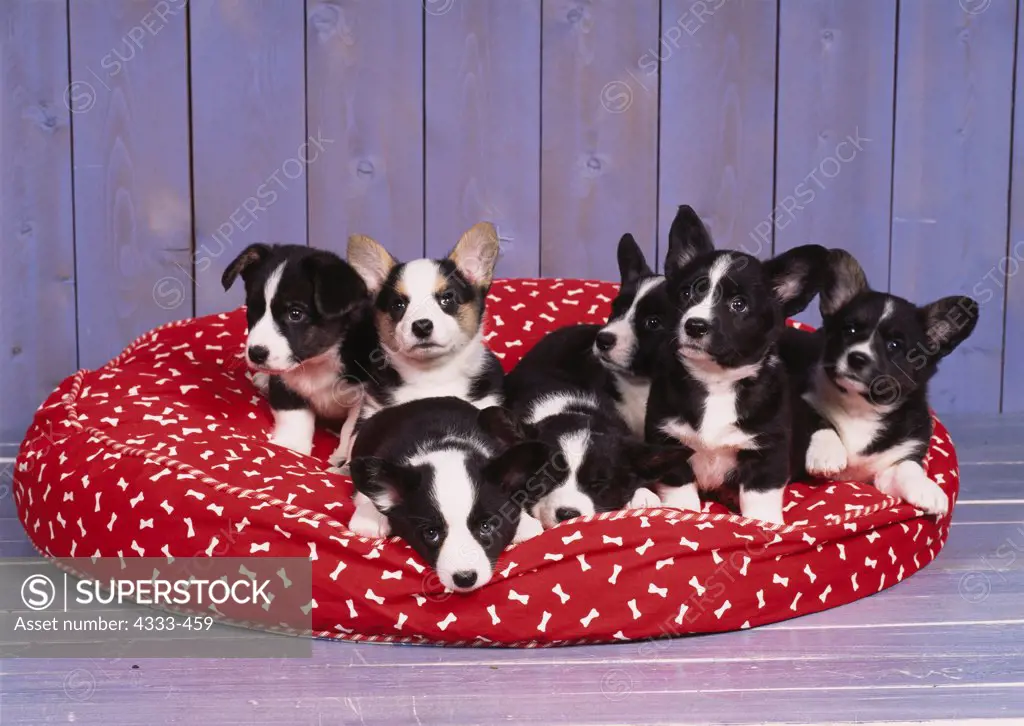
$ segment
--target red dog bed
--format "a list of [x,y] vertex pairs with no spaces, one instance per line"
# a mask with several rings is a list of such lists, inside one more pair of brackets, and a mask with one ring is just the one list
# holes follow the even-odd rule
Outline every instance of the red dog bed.
[[[313,558],[313,636],[354,640],[528,647],[629,640],[747,628],[831,608],[890,587],[932,561],[946,541],[950,515],[937,520],[866,485],[847,482],[791,485],[786,496],[787,526],[775,526],[737,516],[714,504],[701,514],[662,509],[615,512],[570,521],[504,552],[492,583],[468,595],[449,594],[402,540],[366,540],[346,530],[352,510],[350,480],[324,470],[337,438],[319,431],[312,458],[267,443],[272,423],[269,408],[250,383],[242,357],[246,316],[238,311],[169,324],[143,336],[103,369],[79,372],[64,382],[39,410],[22,447],[16,469],[15,493],[21,519],[36,548],[49,557],[198,555],[300,557]],[[496,281],[488,301],[488,341],[507,369],[545,333],[564,324],[604,321],[617,287],[608,283],[561,280]],[[938,420],[925,468],[955,502],[959,481],[954,447]]]

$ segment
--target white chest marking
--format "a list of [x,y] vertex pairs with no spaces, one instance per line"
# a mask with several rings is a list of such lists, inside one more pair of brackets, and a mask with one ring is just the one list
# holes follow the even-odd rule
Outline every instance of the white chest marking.
[[699,489],[710,490],[719,488],[736,465],[736,455],[741,450],[755,450],[759,448],[755,435],[744,431],[739,427],[736,405],[736,386],[740,380],[753,376],[760,370],[760,364],[755,364],[728,371],[728,375],[710,374],[701,369],[690,369],[691,374],[704,385],[707,391],[702,418],[697,428],[679,418],[668,420],[662,423],[661,430],[695,451],[690,461]]
[[317,357],[306,361],[301,365],[281,375],[282,381],[293,391],[307,400],[314,411],[321,417],[332,419],[341,419],[349,409],[357,405],[361,397],[361,387],[347,381],[342,375],[342,366],[337,350],[333,349]]
[[629,380],[620,375],[616,375],[616,383],[621,399],[616,405],[619,414],[625,421],[631,432],[638,437],[643,437],[645,424],[646,411],[650,389],[650,382]]
[[526,423],[534,424],[545,419],[561,414],[571,408],[590,408],[597,409],[599,404],[593,396],[568,392],[547,395],[537,399],[533,402],[529,413],[525,418]]

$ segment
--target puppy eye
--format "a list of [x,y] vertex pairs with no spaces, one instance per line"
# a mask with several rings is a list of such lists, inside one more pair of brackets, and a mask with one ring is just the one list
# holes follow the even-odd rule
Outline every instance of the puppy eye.
[[902,341],[891,339],[886,342],[886,350],[891,353],[895,353],[900,351],[903,347]]
[[742,296],[738,296],[731,299],[729,304],[730,310],[736,313],[740,313],[745,312],[748,308],[747,302]]
[[398,313],[404,312],[408,304],[403,300],[397,299],[392,302],[391,308],[393,312]]
[[643,324],[645,330],[652,331],[657,330],[662,328],[662,323],[659,317],[655,316],[650,316],[645,319]]
[[442,308],[446,310],[453,308],[456,304],[456,297],[454,291],[448,290],[440,295],[439,302]]
[[478,526],[478,530],[481,535],[488,535],[492,533],[494,529],[493,524],[489,521],[482,521]]
[[692,292],[691,288],[687,286],[687,287],[682,288],[680,296],[683,301],[687,301],[691,300]]
[[289,322],[296,323],[300,323],[306,319],[306,314],[301,308],[292,306],[287,311],[287,318]]
[[844,335],[851,336],[855,335],[859,331],[856,325],[852,323],[846,323],[842,328],[842,332]]
[[427,528],[423,533],[423,539],[426,544],[432,546],[436,546],[441,541],[441,532],[439,528]]

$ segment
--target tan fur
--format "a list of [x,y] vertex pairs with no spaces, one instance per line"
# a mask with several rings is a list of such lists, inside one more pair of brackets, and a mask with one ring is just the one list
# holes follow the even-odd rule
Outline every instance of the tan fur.
[[822,315],[826,316],[836,312],[861,292],[870,289],[865,273],[858,261],[847,251],[840,249],[831,249],[828,256],[828,280],[825,287],[820,294],[820,310]]
[[471,337],[475,335],[480,323],[479,309],[474,303],[468,303],[460,306],[455,315],[460,328],[467,336]]
[[360,275],[366,283],[371,293],[377,293],[392,270],[399,262],[381,245],[371,238],[363,235],[351,235],[348,240],[347,257],[348,262]]
[[480,222],[465,232],[448,256],[468,280],[485,290],[491,284],[500,248],[500,243],[495,226],[489,222]]

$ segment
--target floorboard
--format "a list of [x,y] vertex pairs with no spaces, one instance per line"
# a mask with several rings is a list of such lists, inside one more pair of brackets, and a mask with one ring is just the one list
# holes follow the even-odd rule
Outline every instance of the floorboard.
[[[0,663],[0,724],[268,724],[541,723],[545,724],[824,723],[1020,723],[1024,712],[1024,463],[1024,416],[973,416],[947,419],[961,462],[962,492],[947,545],[933,564],[896,586],[847,606],[749,631],[645,643],[523,651],[459,649],[316,642],[311,658],[291,660],[7,660]],[[0,557],[33,553],[12,512],[0,511]]]

